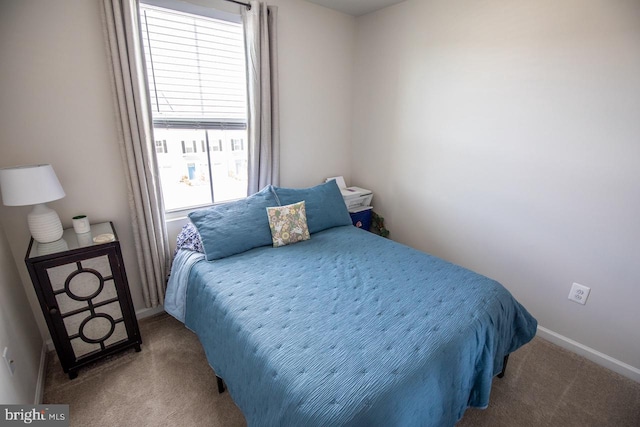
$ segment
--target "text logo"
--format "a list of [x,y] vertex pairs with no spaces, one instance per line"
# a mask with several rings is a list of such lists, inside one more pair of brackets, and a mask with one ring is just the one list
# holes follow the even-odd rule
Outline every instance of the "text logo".
[[23,426],[28,425],[42,427],[69,427],[69,405],[0,405],[0,427]]

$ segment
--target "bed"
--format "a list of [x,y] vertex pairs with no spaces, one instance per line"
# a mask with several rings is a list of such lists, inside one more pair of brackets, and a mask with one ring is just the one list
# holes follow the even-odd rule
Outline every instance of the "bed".
[[[396,426],[453,426],[469,407],[487,407],[493,377],[502,371],[505,356],[534,338],[537,322],[502,285],[485,277],[445,261],[345,224],[346,218],[319,231],[315,219],[326,218],[310,204],[308,210],[311,239],[276,248],[263,244],[229,255],[211,256],[206,246],[229,236],[228,223],[217,237],[203,226],[203,221],[224,222],[225,215],[194,217],[205,254],[184,246],[177,251],[164,308],[197,334],[213,371],[224,380],[233,399],[243,413],[249,426]],[[268,190],[275,196],[261,204],[280,204],[303,197],[313,201],[306,193],[278,198],[277,188]],[[229,239],[237,244],[238,235]]]

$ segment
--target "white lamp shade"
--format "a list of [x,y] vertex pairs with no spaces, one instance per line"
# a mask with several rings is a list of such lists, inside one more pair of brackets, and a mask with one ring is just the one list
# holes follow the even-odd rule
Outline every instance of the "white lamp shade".
[[19,206],[40,204],[60,199],[64,197],[65,193],[50,163],[38,165],[22,166],[0,169],[0,188],[2,192],[2,199],[5,206]]
[[4,205],[9,206],[15,206],[36,205],[28,217],[28,223],[31,234],[37,242],[46,243],[56,241],[62,237],[63,229],[59,217],[55,211],[47,207],[45,203],[63,198],[65,193],[51,165],[47,164],[38,165],[22,166],[0,169],[0,188]]

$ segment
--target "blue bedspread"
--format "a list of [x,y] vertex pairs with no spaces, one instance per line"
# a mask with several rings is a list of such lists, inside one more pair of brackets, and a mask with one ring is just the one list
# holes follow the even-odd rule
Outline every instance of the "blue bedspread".
[[224,379],[232,396],[250,426],[451,426],[459,420],[468,406],[484,407],[488,405],[492,377],[501,371],[503,357],[532,339],[536,331],[537,321],[497,282],[439,259],[348,225],[313,234],[311,240],[280,248],[263,247],[213,262],[198,262],[191,268],[186,305],[186,325],[198,335],[211,365],[217,374]]
[[172,265],[172,273],[169,278],[165,296],[164,307],[165,311],[177,319],[184,323],[185,322],[186,298],[186,294],[188,287],[188,280],[191,268],[197,262],[205,259],[204,253],[188,250],[181,250],[177,248]]

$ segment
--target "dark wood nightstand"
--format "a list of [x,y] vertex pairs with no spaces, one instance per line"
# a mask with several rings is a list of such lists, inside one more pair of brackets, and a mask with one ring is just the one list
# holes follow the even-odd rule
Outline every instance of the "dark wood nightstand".
[[[65,229],[62,239],[51,243],[40,243],[31,239],[25,261],[54,344],[64,371],[72,379],[76,377],[79,368],[96,360],[131,347],[138,351],[142,342],[132,302],[118,238],[112,223],[91,224],[91,232],[77,235],[73,228]],[[95,243],[93,238],[105,234],[113,234],[113,240],[102,243]]]

